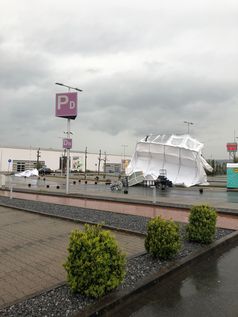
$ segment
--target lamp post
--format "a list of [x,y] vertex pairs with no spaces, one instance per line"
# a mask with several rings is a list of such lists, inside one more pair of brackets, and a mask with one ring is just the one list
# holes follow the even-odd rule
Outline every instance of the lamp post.
[[123,153],[123,161],[124,159],[123,166],[123,170],[125,173],[125,148],[129,146],[126,144],[122,144],[124,145],[120,145],[124,148]]
[[189,127],[190,125],[194,125],[194,123],[192,122],[184,121],[185,125],[186,123],[188,127],[188,135],[190,131]]
[[70,134],[73,134],[70,130],[70,119],[75,119],[77,115],[77,93],[70,93],[70,89],[77,91],[82,92],[83,90],[76,87],[71,87],[71,86],[56,82],[55,84],[61,86],[68,88],[69,93],[60,94],[56,94],[56,116],[59,117],[66,118],[67,120],[67,139],[64,139],[63,146],[67,151],[67,162],[66,183],[66,194],[70,193],[69,192],[69,171],[70,149],[72,146],[72,139],[70,139]]

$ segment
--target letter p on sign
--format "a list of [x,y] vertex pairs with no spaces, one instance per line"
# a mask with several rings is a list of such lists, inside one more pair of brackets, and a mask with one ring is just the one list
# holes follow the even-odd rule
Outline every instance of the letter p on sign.
[[75,119],[77,115],[77,93],[75,92],[71,92],[73,93],[62,93],[56,94],[56,102],[55,113],[57,117],[61,117],[71,119]]
[[57,106],[58,110],[60,110],[62,106],[67,105],[69,103],[69,99],[68,96],[64,95],[59,95],[58,98],[57,102]]

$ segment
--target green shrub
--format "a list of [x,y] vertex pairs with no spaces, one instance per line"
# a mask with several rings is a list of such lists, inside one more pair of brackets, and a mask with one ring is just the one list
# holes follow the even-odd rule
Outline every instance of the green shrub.
[[167,259],[172,257],[178,252],[181,247],[179,232],[179,226],[171,220],[163,220],[160,216],[150,220],[147,225],[147,235],[145,241],[145,247],[148,253],[149,253],[154,257],[162,259]]
[[214,208],[207,205],[201,205],[197,206],[193,206],[191,209],[189,217],[189,223],[186,227],[186,232],[188,240],[201,243],[207,244],[212,242],[214,238],[216,229],[216,222],[217,216],[216,211]]
[[102,230],[100,225],[95,226],[85,225],[84,227],[84,231],[75,230],[71,233],[68,251],[69,252],[66,263],[64,265],[65,270],[66,268],[68,281],[71,288],[74,292],[78,292],[89,297],[97,298],[102,296],[111,290],[115,288],[122,282],[125,275],[125,256],[120,250],[114,237],[110,233],[109,231]]

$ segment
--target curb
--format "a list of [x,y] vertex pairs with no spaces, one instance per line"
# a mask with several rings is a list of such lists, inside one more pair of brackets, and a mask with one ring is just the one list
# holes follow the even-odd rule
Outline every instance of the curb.
[[[104,196],[96,196],[88,194],[69,194],[67,195],[63,193],[55,192],[47,192],[37,191],[25,189],[18,189],[20,188],[14,189],[14,193],[15,192],[45,196],[50,196],[70,198],[77,199],[81,199],[99,201],[106,201],[113,202],[117,203],[118,202],[126,204],[135,204],[151,206],[157,207],[176,208],[181,209],[188,210],[192,207],[198,204],[185,204],[170,202],[158,202],[154,203],[151,201],[147,200],[143,200],[133,199],[125,197],[120,197],[112,196],[114,197]],[[236,209],[215,207],[217,211],[217,212],[226,214],[231,215],[237,214],[238,216],[238,210]],[[0,187],[0,192],[3,191],[9,191],[9,189],[1,189]],[[17,198],[20,199],[22,198]]]
[[[0,206],[17,210],[19,210],[32,213],[37,214],[48,217],[59,219],[72,222],[83,224],[97,225],[98,223],[95,222],[78,219],[73,218],[69,217],[46,213],[32,209],[28,208],[24,208],[10,205],[0,202]],[[108,225],[101,223],[102,228],[114,231],[121,232],[133,235],[144,237],[146,236],[146,233],[138,232],[140,231],[131,230],[123,228],[113,227],[115,226]]]
[[208,255],[213,254],[217,252],[222,250],[222,248],[229,246],[234,243],[238,241],[238,230],[226,236],[208,246],[204,246],[204,249],[196,252],[193,254],[185,257],[176,261],[171,261],[168,267],[164,268],[159,272],[152,274],[136,284],[135,288],[130,288],[126,290],[122,290],[109,294],[104,297],[98,302],[80,312],[80,311],[72,316],[77,317],[92,317],[99,316],[114,308],[118,305],[123,302],[130,297],[137,294],[153,285],[162,280],[190,265],[196,261],[200,261]]

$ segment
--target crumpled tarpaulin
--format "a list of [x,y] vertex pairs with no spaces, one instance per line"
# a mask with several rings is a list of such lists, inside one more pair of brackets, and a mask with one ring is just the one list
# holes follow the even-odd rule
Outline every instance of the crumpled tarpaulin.
[[132,178],[134,173],[142,172],[144,180],[155,180],[159,175],[161,169],[166,170],[168,179],[175,185],[181,185],[187,187],[199,184],[208,185],[207,180],[207,176],[205,170],[212,171],[212,168],[202,156],[201,151],[204,145],[195,139],[188,135],[148,135],[136,144],[135,152],[126,170],[126,175]]
[[38,176],[39,174],[37,169],[32,169],[34,170],[26,170],[26,171],[15,174],[14,176],[21,177],[27,177],[34,176]]

